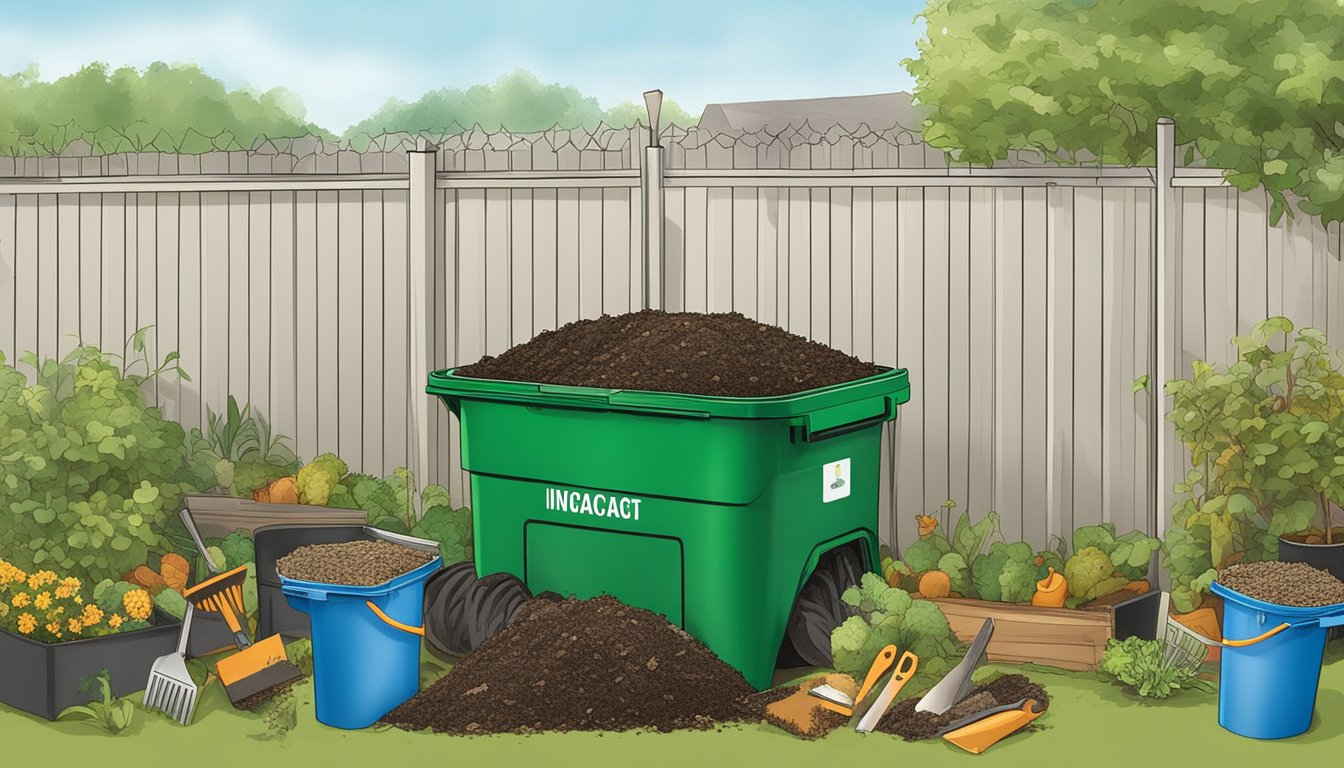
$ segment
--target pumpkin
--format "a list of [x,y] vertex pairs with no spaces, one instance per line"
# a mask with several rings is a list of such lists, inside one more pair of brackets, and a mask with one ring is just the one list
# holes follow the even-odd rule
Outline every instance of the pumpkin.
[[276,479],[267,488],[270,502],[278,504],[299,504],[299,496],[295,477],[288,476]]
[[1127,584],[1123,589],[1139,595],[1147,593],[1151,588],[1150,582],[1147,580],[1135,580]]
[[170,553],[162,557],[160,568],[161,575],[167,587],[180,591],[186,588],[189,575],[189,565],[185,558],[175,553]]
[[1063,607],[1069,595],[1068,585],[1066,580],[1061,574],[1057,573],[1053,567],[1049,567],[1047,577],[1037,582],[1036,590],[1032,597],[1031,604],[1038,607]]
[[253,494],[253,500],[262,503],[270,503],[271,501],[270,487],[267,485],[255,490]]
[[950,596],[950,577],[947,573],[936,570],[932,570],[925,573],[920,577],[918,592],[926,598],[941,598]]

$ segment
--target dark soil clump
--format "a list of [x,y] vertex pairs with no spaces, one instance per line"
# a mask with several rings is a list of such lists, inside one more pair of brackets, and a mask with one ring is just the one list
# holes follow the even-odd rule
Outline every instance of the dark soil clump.
[[759,712],[746,702],[753,690],[738,672],[721,661],[702,644],[660,616],[605,596],[587,600],[530,600],[506,629],[483,643],[435,683],[385,716],[383,721],[405,729],[454,734],[521,733],[549,731],[602,731],[704,729],[727,723],[759,720]]
[[672,392],[709,396],[756,397],[785,395],[877,375],[879,368],[842,352],[735,313],[671,313],[649,310],[576,322],[540,334],[528,342],[457,370],[462,377],[619,389]]
[[876,730],[901,737],[907,741],[916,741],[935,737],[944,727],[960,719],[992,707],[1011,704],[1025,698],[1033,699],[1041,706],[1048,707],[1050,699],[1043,688],[1022,675],[1009,674],[974,689],[965,698],[942,715],[914,711],[919,699],[915,698],[906,699],[893,705],[880,721]]
[[283,576],[293,579],[354,586],[372,586],[381,584],[427,563],[434,558],[434,554],[382,540],[311,545],[300,547],[277,561],[277,570]]
[[1325,570],[1319,570],[1304,563],[1267,561],[1233,565],[1219,572],[1217,581],[1227,587],[1249,597],[1279,605],[1302,607],[1317,607],[1344,603],[1344,584]]
[[239,700],[234,706],[238,709],[250,711],[254,711],[267,703],[280,697],[290,691],[300,680],[291,680],[263,690]]

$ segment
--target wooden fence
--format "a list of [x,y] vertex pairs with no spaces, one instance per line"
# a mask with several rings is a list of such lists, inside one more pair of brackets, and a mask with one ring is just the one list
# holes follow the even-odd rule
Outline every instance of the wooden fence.
[[[957,169],[898,129],[837,135],[803,128],[778,136],[701,136],[694,132],[665,132],[654,185],[640,130],[450,137],[416,149],[413,136],[356,154],[339,147],[307,146],[316,159],[277,150],[225,156],[18,159],[0,181],[0,307],[0,350],[62,354],[79,338],[116,347],[137,327],[152,324],[151,356],[178,349],[193,382],[162,381],[154,395],[169,415],[192,427],[231,393],[259,408],[305,457],[334,450],[368,473],[409,463],[466,501],[455,420],[423,394],[424,371],[474,361],[573,320],[641,308],[650,279],[650,302],[670,310],[738,311],[873,361],[910,368],[914,396],[883,440],[883,534],[898,543],[913,538],[913,516],[951,498],[977,514],[993,508],[1003,516],[1005,535],[1044,543],[1078,525],[1110,520],[1122,529],[1161,529],[1165,515],[1154,504],[1153,389],[1134,391],[1134,380],[1151,374],[1158,176],[1154,169],[1043,168],[1017,162],[989,170]],[[1228,339],[1268,314],[1282,313],[1344,339],[1338,229],[1301,216],[1270,226],[1264,191],[1241,193],[1225,185],[1216,169],[1175,169],[1170,194],[1165,351],[1177,376],[1197,357],[1225,362],[1234,353]],[[1169,443],[1163,466],[1167,478],[1183,474],[1180,446]],[[652,250],[645,242],[647,214],[662,226]]]

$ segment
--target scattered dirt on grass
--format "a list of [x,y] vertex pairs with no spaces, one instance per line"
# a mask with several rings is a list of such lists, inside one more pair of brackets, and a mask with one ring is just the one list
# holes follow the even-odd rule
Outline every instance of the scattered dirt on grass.
[[458,375],[475,378],[732,397],[756,397],[785,395],[876,375],[880,370],[847,354],[736,313],[666,313],[655,309],[577,322],[538,335],[533,340],[459,369]]
[[267,703],[287,694],[300,680],[291,680],[286,682],[258,692],[238,701],[235,707],[242,710],[255,711]]
[[748,701],[754,707],[758,707],[766,721],[793,734],[809,740],[819,739],[847,723],[849,718],[839,713],[826,709],[818,699],[807,692],[824,683],[852,696],[857,693],[858,687],[852,677],[838,672],[807,681],[801,684],[769,690],[751,697]]
[[727,723],[760,720],[760,712],[747,701],[754,692],[738,672],[721,661],[702,644],[661,616],[605,596],[587,600],[530,600],[506,629],[488,640],[451,669],[444,677],[384,717],[384,721],[402,728],[452,734],[521,733],[549,731],[595,731],[706,729]]
[[996,706],[1011,704],[1025,698],[1030,698],[1047,707],[1050,699],[1043,688],[1022,675],[1009,674],[974,689],[963,700],[942,715],[914,711],[919,699],[915,698],[907,699],[894,704],[879,722],[876,730],[901,737],[907,741],[916,741],[935,737],[941,729],[960,719]]
[[277,570],[283,576],[293,579],[354,586],[371,586],[381,584],[429,562],[435,556],[430,553],[386,541],[377,540],[302,546],[277,561]]
[[1249,597],[1280,605],[1302,607],[1316,607],[1344,603],[1344,583],[1324,570],[1319,570],[1305,563],[1267,561],[1232,565],[1220,572],[1217,581],[1227,587]]

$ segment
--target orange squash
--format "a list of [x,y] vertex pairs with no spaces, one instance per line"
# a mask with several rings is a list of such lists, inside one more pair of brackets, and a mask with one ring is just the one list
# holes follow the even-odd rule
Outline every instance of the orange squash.
[[152,594],[157,594],[167,587],[165,580],[161,575],[145,565],[140,565],[132,573],[131,582],[144,588]]
[[919,593],[928,598],[941,598],[950,596],[950,578],[948,574],[932,569],[921,576],[919,582]]
[[253,494],[253,500],[262,503],[271,503],[270,486],[263,486],[255,490]]
[[272,482],[268,488],[269,502],[279,504],[299,504],[299,496],[295,478],[289,476],[279,478]]
[[180,591],[186,588],[189,575],[189,565],[185,558],[175,553],[170,553],[163,556],[160,566],[160,574],[167,587]]
[[1147,580],[1135,580],[1126,585],[1123,589],[1140,595],[1148,592],[1151,588],[1150,582]]
[[1036,590],[1032,597],[1031,604],[1038,607],[1063,607],[1069,595],[1067,582],[1063,576],[1055,571],[1054,567],[1049,567],[1047,577],[1037,582]]

